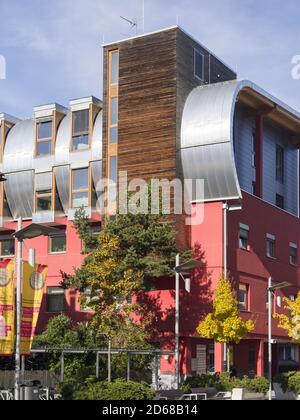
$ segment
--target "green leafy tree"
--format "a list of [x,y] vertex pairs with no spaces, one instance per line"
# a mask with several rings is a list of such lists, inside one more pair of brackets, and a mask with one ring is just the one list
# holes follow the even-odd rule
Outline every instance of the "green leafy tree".
[[285,330],[290,338],[297,344],[300,344],[300,292],[295,301],[287,298],[284,299],[285,303],[285,308],[288,312],[288,314],[275,314],[275,318],[279,319],[279,327]]
[[230,350],[228,344],[233,343],[239,344],[254,328],[253,321],[250,320],[246,322],[242,319],[239,313],[238,304],[230,280],[221,278],[218,284],[213,302],[213,311],[207,315],[197,328],[199,335],[206,338],[212,339],[216,342],[227,344],[227,369],[230,370]]
[[[144,292],[151,290],[152,286],[151,280],[174,275],[175,256],[178,252],[174,230],[171,223],[161,214],[128,214],[124,215],[118,214],[115,219],[105,224],[97,239],[89,231],[89,222],[83,208],[76,213],[75,224],[78,233],[84,244],[84,250],[86,257],[82,266],[74,269],[74,275],[63,274],[63,287],[76,289],[82,292],[89,290],[88,299],[83,292],[81,296],[81,303],[91,309],[94,314],[90,325],[100,334],[105,334],[110,337],[114,345],[129,347],[129,345],[144,346],[153,332],[152,328],[155,311],[151,311],[138,297]],[[191,252],[187,251],[182,254],[183,259],[190,257]],[[150,195],[148,201],[150,210]]]

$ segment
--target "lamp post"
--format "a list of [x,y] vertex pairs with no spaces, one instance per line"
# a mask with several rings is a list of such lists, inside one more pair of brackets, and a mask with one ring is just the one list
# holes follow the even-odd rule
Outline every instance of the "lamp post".
[[185,283],[185,289],[189,294],[191,291],[191,282],[190,278],[185,278],[183,275],[192,270],[203,266],[203,263],[197,260],[191,260],[187,262],[180,265],[180,256],[178,253],[176,256],[175,277],[175,371],[176,389],[179,389],[180,381],[179,363],[180,347],[180,323],[179,325],[180,317],[180,277]]
[[[17,270],[16,293],[16,338],[15,361],[15,400],[21,400],[20,389],[21,357],[21,327],[22,305],[22,247],[24,239],[32,239],[41,236],[46,236],[59,231],[58,229],[50,227],[44,225],[32,224],[22,229],[22,219],[21,216],[18,220],[18,231],[14,235],[18,242],[17,249]],[[31,263],[34,263],[34,252],[31,251],[30,255]]]
[[272,300],[273,295],[276,290],[283,289],[288,287],[292,285],[286,282],[279,283],[275,285],[272,284],[272,280],[271,276],[268,280],[268,286],[267,290],[268,296],[268,373],[269,387],[268,398],[271,402],[272,398],[272,380],[273,382],[272,373],[272,346],[274,342],[272,338],[272,314],[273,316],[272,306],[273,298]]
[[[227,202],[223,204],[223,275],[224,279],[226,279],[228,274],[228,216],[227,218],[228,212],[237,211],[241,211],[242,209],[242,205],[240,204],[228,204],[228,202]],[[224,365],[226,365],[226,370],[229,370],[229,363],[227,353],[227,344],[224,344],[224,358],[223,356]]]

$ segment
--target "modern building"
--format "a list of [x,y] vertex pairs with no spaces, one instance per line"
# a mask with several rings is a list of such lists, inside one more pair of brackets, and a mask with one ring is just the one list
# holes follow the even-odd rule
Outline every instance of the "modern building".
[[[226,267],[236,290],[242,316],[255,322],[255,329],[241,344],[232,347],[232,361],[239,374],[263,375],[266,371],[267,312],[266,293],[269,276],[276,282],[288,281],[292,286],[276,294],[273,311],[283,311],[283,294],[294,298],[300,289],[300,270],[298,252],[300,246],[299,191],[300,114],[249,81],[238,81],[234,71],[178,26],[152,33],[104,45],[103,86],[103,102],[91,96],[71,101],[68,108],[55,104],[35,107],[33,119],[21,121],[5,114],[0,115],[1,169],[8,181],[1,186],[1,220],[0,253],[2,257],[14,256],[14,242],[12,235],[17,228],[17,219],[22,216],[24,225],[32,221],[58,227],[59,233],[54,236],[32,240],[29,246],[37,248],[37,261],[49,266],[48,280],[39,323],[39,332],[51,316],[64,312],[76,320],[86,317],[85,309],[78,304],[78,295],[74,292],[64,292],[59,286],[61,278],[60,271],[70,272],[82,262],[81,243],[72,226],[76,209],[84,204],[90,218],[91,230],[97,235],[104,221],[96,208],[100,192],[97,186],[102,179],[118,180],[118,172],[127,172],[128,179],[204,179],[204,197],[194,194],[191,199],[195,209],[204,207],[204,222],[187,227],[184,215],[172,214],[179,247],[198,245],[204,267],[192,277],[190,294],[182,287],[180,299],[180,371],[182,376],[224,369],[224,346],[199,338],[196,328],[210,307],[218,279]],[[157,283],[151,297],[160,314],[158,325],[160,333],[152,339],[163,349],[174,349],[174,279],[166,279]],[[299,366],[299,347],[292,344],[283,331],[274,323],[274,373]],[[162,357],[160,367],[162,380],[170,382],[174,372],[174,357]],[[114,202],[117,196],[112,188],[109,199]]]

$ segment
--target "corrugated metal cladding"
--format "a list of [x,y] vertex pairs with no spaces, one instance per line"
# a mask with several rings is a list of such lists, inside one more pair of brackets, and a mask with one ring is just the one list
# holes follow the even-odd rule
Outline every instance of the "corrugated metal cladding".
[[[184,179],[205,179],[205,189],[204,200],[211,201],[242,198],[242,190],[253,194],[253,184],[256,180],[256,171],[253,164],[253,146],[252,139],[256,126],[255,117],[246,112],[246,107],[238,102],[239,93],[246,89],[263,96],[276,105],[284,109],[300,120],[300,115],[249,81],[232,81],[211,85],[202,86],[194,89],[187,99],[183,114],[181,138],[181,149],[178,155],[182,168]],[[298,151],[292,144],[287,132],[265,119],[264,150],[263,199],[272,204],[276,205],[276,194],[284,195],[285,205],[285,210],[298,216]],[[284,186],[276,181],[276,144],[282,145],[285,150],[285,163]],[[190,194],[190,198],[194,201],[203,200],[203,198]]]
[[[289,134],[286,131],[274,124],[266,121],[265,123],[264,138],[264,178],[263,199],[272,204],[276,205],[276,193],[284,197],[285,210],[293,214],[298,215],[298,150],[290,144]],[[284,183],[276,182],[276,146],[278,145],[284,148]]]
[[35,190],[51,189],[53,180],[52,175],[54,171],[58,195],[66,216],[69,210],[70,183],[71,167],[81,168],[91,165],[93,180],[98,182],[102,166],[102,110],[96,117],[93,133],[92,146],[90,150],[86,151],[78,151],[75,153],[70,153],[71,125],[70,113],[63,119],[58,129],[55,153],[50,156],[39,158],[34,157],[35,141],[35,125],[34,120],[26,120],[18,122],[10,131],[7,137],[5,147],[3,158],[3,162],[0,166],[0,170],[6,174],[7,180],[5,184],[5,191],[9,208],[14,219],[19,217],[28,218],[32,218],[34,206],[34,196]]

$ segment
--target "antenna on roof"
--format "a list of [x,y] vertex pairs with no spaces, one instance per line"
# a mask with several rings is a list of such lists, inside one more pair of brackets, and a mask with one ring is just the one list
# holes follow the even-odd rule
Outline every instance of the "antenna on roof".
[[136,17],[134,20],[132,20],[128,19],[122,16],[120,16],[120,18],[130,24],[130,29],[131,29],[135,28],[136,32],[136,36],[138,33],[138,26]]

